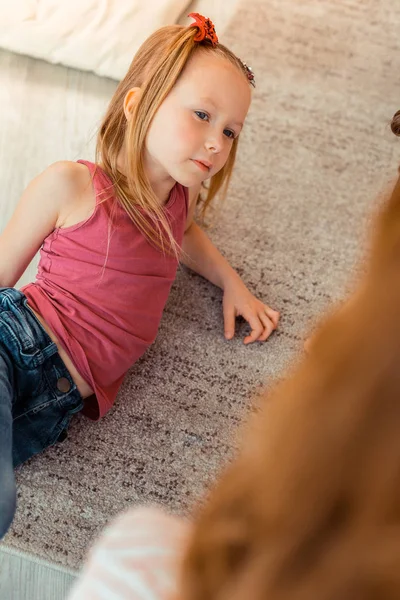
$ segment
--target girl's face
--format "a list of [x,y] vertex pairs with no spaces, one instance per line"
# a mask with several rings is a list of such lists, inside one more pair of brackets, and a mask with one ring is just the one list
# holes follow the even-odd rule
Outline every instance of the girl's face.
[[177,82],[158,110],[149,128],[146,140],[145,159],[145,169],[155,191],[171,189],[176,181],[187,187],[197,186],[214,175],[225,165],[231,149],[234,138],[239,135],[248,111],[251,99],[250,86],[244,74],[234,65],[226,59],[206,52],[198,52],[189,61]]

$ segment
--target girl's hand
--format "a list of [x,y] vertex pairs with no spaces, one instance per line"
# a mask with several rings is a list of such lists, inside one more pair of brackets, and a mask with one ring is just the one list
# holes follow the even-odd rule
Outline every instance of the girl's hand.
[[244,343],[247,344],[257,341],[265,341],[277,327],[280,315],[279,313],[263,303],[254,296],[247,288],[240,278],[229,282],[224,288],[223,307],[225,338],[229,339],[233,338],[235,330],[235,318],[240,315],[248,322],[252,330],[250,334],[244,339]]

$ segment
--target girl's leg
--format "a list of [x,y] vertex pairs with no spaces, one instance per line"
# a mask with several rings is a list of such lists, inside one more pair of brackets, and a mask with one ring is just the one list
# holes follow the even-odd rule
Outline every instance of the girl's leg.
[[16,507],[16,488],[13,468],[12,449],[12,424],[13,420],[12,413],[13,389],[13,372],[7,355],[2,346],[0,344],[0,539],[5,535],[13,519]]
[[16,506],[16,488],[13,469],[50,445],[54,444],[66,430],[73,414],[80,411],[83,406],[83,401],[65,365],[58,354],[57,348],[34,315],[27,307],[24,294],[12,288],[0,288],[0,538],[5,534],[10,525],[14,515]]
[[[45,389],[43,395],[28,400],[27,404],[37,401],[45,403],[45,408],[33,414],[28,411],[21,415],[15,421],[12,409],[19,409],[19,403],[14,392],[14,370],[6,353],[0,343],[0,540],[5,536],[13,520],[16,509],[16,485],[14,473],[14,467],[20,464],[58,439],[61,433],[67,429],[71,416],[82,408],[83,404],[78,391],[73,389],[71,380],[71,394],[61,394],[58,398],[54,392],[53,402],[48,402],[48,394]],[[56,372],[56,368],[60,366],[60,372],[67,382],[69,374],[58,355],[45,362]],[[53,379],[53,389],[56,389],[57,377],[51,374]]]

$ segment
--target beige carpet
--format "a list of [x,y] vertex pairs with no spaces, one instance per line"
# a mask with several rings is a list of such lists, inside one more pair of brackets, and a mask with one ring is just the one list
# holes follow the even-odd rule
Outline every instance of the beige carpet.
[[[223,40],[254,68],[257,82],[253,105],[240,147],[240,156],[228,203],[211,235],[254,292],[283,312],[280,331],[265,345],[242,346],[246,326],[238,325],[238,337],[232,342],[224,342],[221,313],[221,293],[202,279],[182,269],[171,294],[157,341],[144,358],[131,369],[112,412],[97,425],[79,417],[73,424],[68,440],[35,458],[18,470],[19,504],[16,520],[5,543],[72,567],[77,566],[94,536],[115,513],[137,502],[158,502],[179,513],[189,510],[233,450],[236,426],[249,408],[251,395],[264,382],[270,382],[299,350],[310,321],[332,300],[342,297],[348,276],[361,252],[361,242],[372,206],[376,205],[377,195],[395,174],[400,155],[400,145],[387,127],[393,113],[400,108],[398,77],[400,70],[400,7],[391,0],[243,0]],[[50,131],[56,140],[77,123],[74,110],[67,111],[62,125],[50,124],[58,80],[80,91],[82,106],[98,98],[97,111],[112,91],[111,82],[98,83],[94,75],[81,79],[74,72],[48,65],[44,66],[54,77],[45,111],[36,104],[24,118],[36,118],[46,140]],[[20,137],[22,157],[34,154],[38,164],[46,158],[46,151],[33,148]],[[31,60],[23,73],[37,81],[38,66]],[[81,143],[83,119],[75,134]],[[70,155],[85,148],[78,144]]]

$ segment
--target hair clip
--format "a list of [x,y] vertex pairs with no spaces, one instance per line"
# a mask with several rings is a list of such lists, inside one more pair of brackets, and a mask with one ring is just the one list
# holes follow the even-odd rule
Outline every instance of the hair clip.
[[203,16],[198,13],[191,13],[187,16],[194,18],[195,22],[190,25],[190,27],[197,27],[199,31],[194,38],[194,41],[199,42],[206,40],[210,41],[214,48],[218,43],[218,38],[216,33],[215,28],[211,20]]
[[245,71],[250,84],[255,88],[256,86],[255,82],[255,78],[254,73],[251,67],[246,64],[245,62],[240,59]]
[[396,136],[400,136],[400,110],[394,114],[394,115],[392,119],[391,126],[392,131]]

